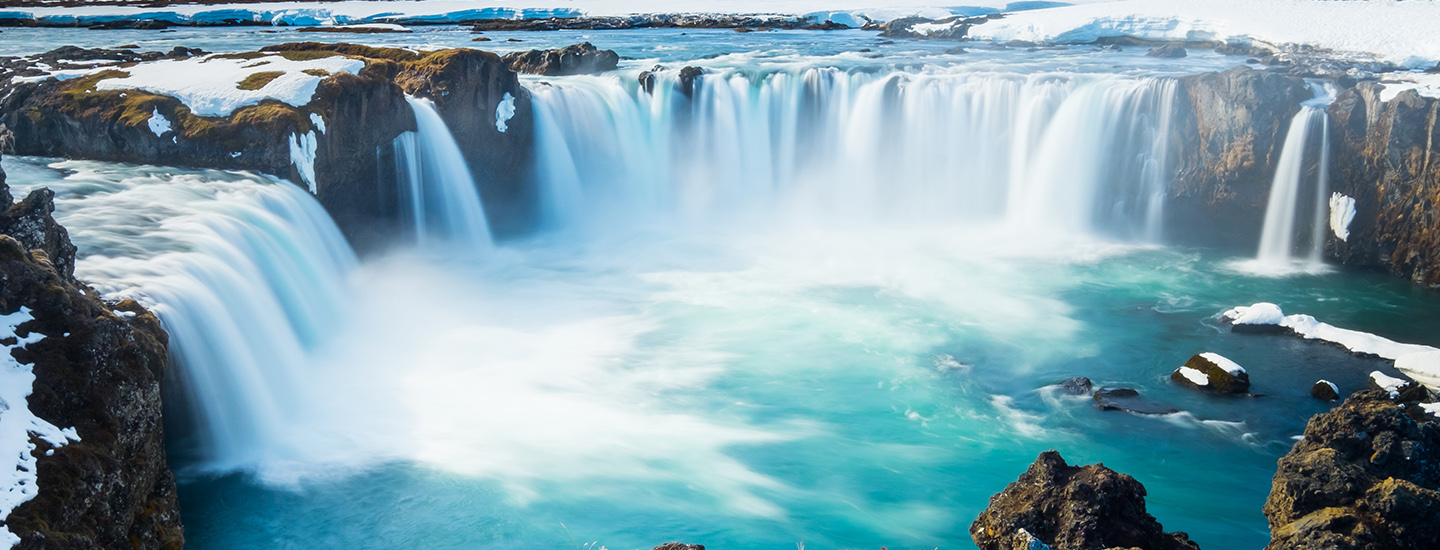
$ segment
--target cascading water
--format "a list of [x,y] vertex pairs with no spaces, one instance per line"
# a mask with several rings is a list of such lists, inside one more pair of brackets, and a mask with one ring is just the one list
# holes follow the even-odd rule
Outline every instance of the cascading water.
[[403,214],[411,222],[417,243],[446,242],[477,249],[490,248],[492,240],[476,184],[460,149],[445,123],[429,99],[407,96],[406,100],[413,110],[417,125],[417,132],[406,132],[394,140],[396,168],[402,198],[407,205]]
[[75,274],[112,299],[135,298],[158,314],[169,334],[174,366],[169,394],[185,404],[175,409],[188,413],[179,432],[205,467],[221,470],[248,469],[260,463],[289,460],[302,453],[308,438],[294,426],[314,401],[306,375],[316,351],[324,346],[347,317],[348,278],[357,258],[323,208],[303,189],[284,181],[216,171],[181,172],[155,167],[131,167],[118,171],[99,163],[61,162],[51,167],[71,174],[45,184],[57,192],[57,218],[71,230],[80,253]]
[[[1270,192],[1256,262],[1261,270],[1288,271],[1298,263],[1308,265],[1307,269],[1322,267],[1325,224],[1328,220],[1329,132],[1325,107],[1335,99],[1334,89],[1328,85],[1311,83],[1316,97],[1302,105],[1289,126]],[[1309,227],[1296,224],[1304,201],[1303,191],[1308,178],[1314,190]],[[1312,237],[1305,250],[1296,251],[1295,236],[1303,227]],[[1317,161],[1307,162],[1307,150],[1315,149]],[[1312,135],[1318,128],[1320,137],[1318,147],[1312,143]]]
[[1169,180],[1167,144],[1175,85],[1174,80],[1064,75],[1019,75],[933,72],[876,74],[824,68],[756,75],[724,70],[697,79],[692,99],[680,93],[674,74],[663,74],[651,93],[616,77],[557,79],[532,87],[536,112],[542,203],[549,226],[606,225],[672,217],[690,222],[754,220],[776,215],[829,220],[931,220],[1003,221],[1020,230],[1101,231],[1136,239],[1157,240]]

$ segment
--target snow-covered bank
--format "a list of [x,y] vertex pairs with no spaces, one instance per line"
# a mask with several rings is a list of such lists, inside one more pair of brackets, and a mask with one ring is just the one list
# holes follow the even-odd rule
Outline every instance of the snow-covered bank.
[[1282,312],[1278,306],[1268,303],[1258,303],[1251,306],[1239,306],[1223,313],[1222,317],[1235,324],[1255,325],[1260,324],[1276,325],[1289,329],[1303,338],[1326,341],[1339,345],[1355,353],[1375,356],[1394,361],[1397,369],[1418,382],[1433,389],[1440,389],[1440,349],[1423,345],[1401,343],[1373,334],[1336,327],[1319,321],[1310,315],[1298,314],[1275,318]]
[[1060,43],[1088,43],[1100,38],[1124,36],[1163,41],[1223,41],[1249,38],[1277,44],[1284,43],[1304,44],[1341,51],[1371,53],[1386,61],[1413,68],[1428,68],[1440,61],[1440,42],[1433,38],[1440,15],[1440,2],[1429,1],[1215,0],[1196,2],[1177,0],[1124,0],[1115,2],[1068,6],[1022,12],[971,29],[971,38],[1000,41],[1017,40]]

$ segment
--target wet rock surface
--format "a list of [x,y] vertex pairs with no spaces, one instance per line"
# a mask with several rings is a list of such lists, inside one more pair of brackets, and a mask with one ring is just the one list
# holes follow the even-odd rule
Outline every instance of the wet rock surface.
[[1146,488],[1131,476],[1107,468],[1100,464],[1085,466],[1069,466],[1056,451],[1046,451],[1018,479],[991,498],[988,506],[970,527],[970,535],[980,550],[1034,550],[1036,542],[1057,550],[1098,550],[1112,548],[1138,548],[1146,550],[1198,550],[1185,533],[1165,533],[1160,523],[1147,513],[1145,505]]
[[1064,380],[1060,383],[1060,387],[1066,394],[1073,395],[1089,395],[1092,390],[1093,384],[1091,380],[1085,377],[1075,377]]
[[46,337],[12,353],[18,361],[33,364],[34,392],[28,399],[29,409],[42,419],[62,428],[74,427],[81,439],[56,448],[35,437],[39,494],[3,518],[6,527],[21,538],[18,550],[116,548],[179,550],[184,544],[174,476],[166,464],[160,382],[168,365],[167,336],[156,317],[133,301],[107,303],[92,289],[71,277],[75,250],[65,230],[53,221],[50,190],[37,190],[14,206],[0,171],[0,195],[7,209],[0,221],[0,313],[10,314],[25,306],[35,319],[18,327],[19,333],[42,333]]
[[1163,45],[1150,49],[1145,56],[1164,58],[1183,58],[1188,55],[1186,50],[1183,46],[1177,45]]
[[1434,520],[1440,512],[1440,422],[1417,406],[1397,403],[1380,391],[1361,391],[1351,396],[1339,407],[1311,418],[1300,441],[1280,461],[1264,511],[1270,523],[1272,539],[1266,550],[1340,550],[1377,549],[1416,550],[1432,548],[1440,537],[1440,521]]
[[1141,397],[1138,391],[1128,388],[1106,386],[1094,391],[1093,398],[1101,410],[1115,410],[1144,415],[1159,415],[1176,413],[1180,410]]
[[586,42],[559,49],[545,50],[532,50],[525,52],[516,52],[505,55],[501,60],[514,72],[554,76],[563,75],[596,74],[616,69],[620,56],[612,50],[600,50],[590,43]]

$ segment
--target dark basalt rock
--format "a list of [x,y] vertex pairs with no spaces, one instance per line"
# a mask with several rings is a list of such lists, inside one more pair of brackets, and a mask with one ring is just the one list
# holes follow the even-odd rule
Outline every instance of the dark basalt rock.
[[[964,18],[958,16],[940,19],[932,19],[921,17],[906,17],[892,20],[879,25],[880,36],[888,38],[906,38],[928,40],[963,40],[967,38],[969,29],[976,24],[982,24],[992,18],[987,16]],[[926,27],[916,28],[922,26],[933,27],[928,29]]]
[[1421,96],[1412,90],[1403,91],[1387,103],[1380,100],[1381,84],[1362,83],[1341,93],[1327,111],[1332,122],[1332,184],[1334,191],[1355,199],[1356,216],[1350,226],[1348,240],[1343,241],[1327,231],[1326,255],[1350,267],[1383,271],[1429,286],[1440,286],[1440,99]]
[[688,544],[676,542],[672,542],[670,543],[666,543],[655,547],[651,550],[706,550],[703,545]]
[[[1185,365],[1171,374],[1171,380],[1183,386],[1195,389],[1231,394],[1244,394],[1248,392],[1250,385],[1248,373],[1244,372],[1232,373],[1201,354],[1197,354],[1188,359]],[[1201,385],[1192,380],[1183,373],[1183,369],[1190,369],[1198,372],[1205,377],[1208,383]]]
[[550,76],[563,75],[594,74],[613,70],[618,66],[619,55],[612,50],[600,50],[588,42],[559,49],[545,50],[532,50],[525,52],[516,52],[505,55],[502,60],[512,71]]
[[832,30],[849,29],[846,25],[829,21],[818,23],[803,17],[767,14],[743,15],[682,13],[678,14],[638,14],[626,16],[585,16],[569,18],[527,19],[489,19],[469,21],[474,31],[544,31],[567,30],[620,30],[642,28],[729,29]]
[[[1417,403],[1431,400],[1429,391],[1422,385],[1412,380],[1404,379],[1397,379],[1401,381],[1392,387],[1384,387],[1377,380],[1377,375],[1385,376],[1377,371],[1372,373],[1368,380],[1368,389],[1387,393],[1393,401],[1404,403]],[[1394,381],[1394,377],[1389,377]]]
[[1302,79],[1271,72],[1239,67],[1227,71],[1184,77],[1178,83],[1172,137],[1178,154],[1176,174],[1166,206],[1165,238],[1180,243],[1253,250],[1260,231],[1273,177],[1288,126],[1303,101],[1312,98]]
[[679,74],[680,84],[680,91],[687,97],[693,97],[695,90],[695,83],[704,73],[704,69],[692,66],[687,66],[682,68]]
[[1319,380],[1311,387],[1311,397],[1324,401],[1332,401],[1337,400],[1341,397],[1338,392],[1338,388],[1332,383],[1325,380]]
[[1066,394],[1073,395],[1088,395],[1092,390],[1092,381],[1085,377],[1074,377],[1065,380],[1060,383],[1060,387]]
[[50,190],[37,190],[19,204],[9,205],[9,190],[0,171],[0,189],[8,209],[0,220],[0,313],[10,314],[26,306],[35,319],[18,327],[19,334],[41,333],[46,337],[13,352],[17,360],[34,365],[34,391],[27,401],[33,414],[59,427],[75,427],[80,438],[56,449],[35,437],[39,493],[35,498],[16,507],[4,521],[4,526],[21,538],[17,550],[117,548],[180,550],[184,543],[174,476],[166,465],[160,384],[167,366],[167,336],[156,317],[131,300],[112,305],[68,273],[76,251],[64,229],[53,221]]
[[1158,47],[1153,48],[1146,53],[1146,56],[1152,57],[1169,58],[1183,58],[1187,56],[1187,51],[1183,46],[1175,45],[1163,45]]
[[1440,512],[1440,422],[1411,405],[1403,408],[1382,392],[1364,391],[1352,395],[1339,407],[1311,418],[1302,438],[1281,460],[1264,511],[1270,523],[1272,539],[1266,550],[1349,550],[1374,549],[1417,550],[1434,548],[1440,537],[1440,521],[1434,520]]
[[1094,392],[1093,398],[1101,410],[1118,410],[1136,414],[1153,415],[1159,415],[1176,413],[1180,410],[1142,398],[1136,390],[1130,388],[1114,387],[1102,387]]
[[989,505],[970,527],[970,535],[980,550],[1034,550],[1036,542],[1057,550],[1097,550],[1113,548],[1137,548],[1145,550],[1199,550],[1184,532],[1166,533],[1160,523],[1147,513],[1145,503],[1146,489],[1131,476],[1116,472],[1100,464],[1078,467],[1069,465],[1054,450],[1043,453],[1018,480],[990,499]]

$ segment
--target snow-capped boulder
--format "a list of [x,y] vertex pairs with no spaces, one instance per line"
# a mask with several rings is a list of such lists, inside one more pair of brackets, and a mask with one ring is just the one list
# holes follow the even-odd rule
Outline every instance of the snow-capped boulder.
[[1240,365],[1218,354],[1206,352],[1192,356],[1186,363],[1171,374],[1171,380],[1185,387],[1222,393],[1243,394],[1248,392],[1250,385],[1248,374]]
[[1273,333],[1282,332],[1286,329],[1282,325],[1285,316],[1280,307],[1272,303],[1262,302],[1247,306],[1239,306],[1223,313],[1221,319],[1230,324],[1232,332],[1251,333]]
[[1333,401],[1339,399],[1339,389],[1334,383],[1326,380],[1319,380],[1311,387],[1311,395],[1315,398],[1324,401]]
[[1404,402],[1415,402],[1428,400],[1430,394],[1421,385],[1413,381],[1389,376],[1378,371],[1370,373],[1369,382],[1370,389],[1384,392],[1393,400]]

